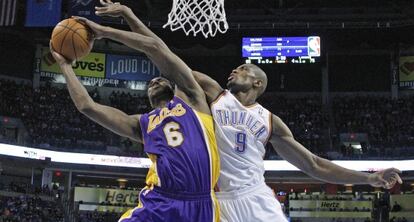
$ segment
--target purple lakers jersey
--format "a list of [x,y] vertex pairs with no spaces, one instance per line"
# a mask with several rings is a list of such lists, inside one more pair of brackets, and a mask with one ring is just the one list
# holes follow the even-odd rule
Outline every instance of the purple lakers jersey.
[[147,184],[150,186],[157,186],[170,191],[187,192],[191,193],[196,192],[205,192],[213,189],[218,179],[219,171],[219,163],[218,152],[215,139],[214,129],[212,116],[195,111],[181,99],[175,96],[167,105],[166,107],[157,109],[149,113],[142,115],[140,121],[144,144],[144,151],[148,153],[153,163],[149,171],[147,178]]
[[147,187],[141,190],[139,197],[139,203],[137,207],[128,211],[121,217],[120,222],[156,222],[175,221],[185,222],[189,221],[206,222],[218,222],[220,209],[213,190],[218,179],[220,163],[215,138],[212,116],[195,111],[180,98],[175,97],[163,108],[157,109],[147,114],[142,115],[140,121],[144,144],[144,149],[148,154],[152,162],[147,177]]

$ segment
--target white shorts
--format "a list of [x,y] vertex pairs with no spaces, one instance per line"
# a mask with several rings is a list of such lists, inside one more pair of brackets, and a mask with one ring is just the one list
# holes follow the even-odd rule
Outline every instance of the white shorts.
[[274,195],[273,191],[264,183],[259,185],[240,190],[229,192],[216,192],[216,196],[220,205],[220,222],[270,222],[268,221],[277,222],[288,222],[281,208],[280,204]]

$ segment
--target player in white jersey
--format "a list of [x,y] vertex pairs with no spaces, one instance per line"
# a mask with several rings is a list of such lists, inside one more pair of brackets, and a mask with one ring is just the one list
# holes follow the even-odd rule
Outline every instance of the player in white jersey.
[[[221,222],[264,222],[273,221],[278,222],[286,220],[279,204],[270,188],[264,182],[264,163],[263,158],[265,151],[265,145],[269,140],[279,155],[306,173],[311,176],[330,183],[347,184],[370,184],[376,187],[390,188],[397,182],[402,183],[401,179],[398,174],[399,170],[393,168],[387,169],[371,174],[345,169],[313,154],[295,140],[291,132],[281,119],[271,113],[255,101],[265,91],[267,84],[266,74],[257,66],[250,64],[244,64],[233,70],[228,79],[227,86],[229,90],[225,90],[215,81],[206,75],[199,72],[193,71],[194,76],[205,92],[207,99],[211,104],[212,113],[216,123],[216,138],[220,153],[221,168],[217,196],[219,200],[221,213]],[[113,3],[108,0],[100,0],[104,7],[97,7],[97,15],[122,16],[127,21],[132,31],[162,41],[135,16],[130,9],[118,3]]]
[[267,84],[267,77],[264,71],[254,64],[243,64],[232,71],[228,77],[227,90],[222,89],[218,83],[206,75],[199,72],[192,71],[197,80],[204,90],[211,105],[211,109],[216,123],[216,137],[218,146],[220,150],[221,168],[216,195],[219,201],[221,210],[221,221],[226,222],[253,221],[257,222],[276,221],[287,221],[276,198],[271,190],[264,182],[264,156],[266,143],[270,141],[278,154],[286,160],[309,175],[325,182],[340,184],[368,184],[377,187],[391,188],[396,182],[402,183],[398,169],[390,168],[371,174],[346,169],[313,154],[295,140],[291,132],[281,119],[273,114],[256,102],[257,98],[265,91]]

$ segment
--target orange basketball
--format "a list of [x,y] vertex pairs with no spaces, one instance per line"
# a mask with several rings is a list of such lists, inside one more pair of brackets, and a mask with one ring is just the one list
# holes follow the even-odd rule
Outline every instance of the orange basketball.
[[52,33],[51,42],[52,47],[55,51],[63,56],[70,61],[77,60],[85,56],[90,52],[93,45],[93,39],[91,30],[85,25],[75,20],[75,19],[70,18],[62,21],[56,25]]

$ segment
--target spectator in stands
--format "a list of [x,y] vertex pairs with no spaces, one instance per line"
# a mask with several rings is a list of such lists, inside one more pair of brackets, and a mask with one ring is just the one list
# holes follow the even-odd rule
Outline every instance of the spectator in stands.
[[371,218],[367,217],[368,218],[365,218],[364,222],[371,222]]
[[398,201],[395,201],[391,211],[394,212],[398,212],[402,210],[401,206],[396,202]]
[[353,211],[355,212],[359,212],[359,211],[358,207],[354,207]]

